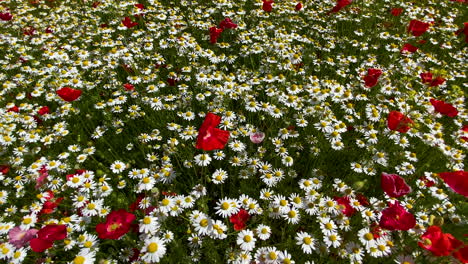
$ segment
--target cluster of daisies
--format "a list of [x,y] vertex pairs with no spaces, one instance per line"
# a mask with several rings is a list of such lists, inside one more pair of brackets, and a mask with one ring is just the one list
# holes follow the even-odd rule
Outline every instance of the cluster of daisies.
[[464,1],[456,0],[403,2],[359,0],[241,1],[126,1],[104,0],[76,2],[42,0],[18,1],[0,0],[0,262],[11,263],[158,263],[313,263],[336,262],[363,263],[466,263],[468,246],[462,231],[466,222],[467,175],[468,115],[465,104],[466,92],[468,25],[463,15]]

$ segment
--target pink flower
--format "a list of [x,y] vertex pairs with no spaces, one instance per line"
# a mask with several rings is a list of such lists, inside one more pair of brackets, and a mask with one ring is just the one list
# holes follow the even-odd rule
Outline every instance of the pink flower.
[[261,143],[264,139],[265,137],[265,133],[258,131],[260,132],[251,133],[250,135],[250,139],[252,143],[257,144]]
[[17,248],[20,248],[27,244],[36,234],[39,231],[36,229],[23,230],[19,227],[14,227],[14,228],[10,230],[8,234],[9,238],[9,243],[13,245]]

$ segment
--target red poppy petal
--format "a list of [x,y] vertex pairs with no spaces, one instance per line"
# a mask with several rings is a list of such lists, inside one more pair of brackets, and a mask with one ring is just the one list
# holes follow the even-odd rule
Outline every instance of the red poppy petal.
[[46,240],[38,238],[34,238],[30,240],[30,244],[31,248],[34,252],[42,252],[49,248],[51,248],[53,244],[53,241]]
[[458,171],[456,172],[445,172],[439,173],[439,175],[449,187],[457,193],[466,196],[464,197],[468,197],[468,172],[466,171]]

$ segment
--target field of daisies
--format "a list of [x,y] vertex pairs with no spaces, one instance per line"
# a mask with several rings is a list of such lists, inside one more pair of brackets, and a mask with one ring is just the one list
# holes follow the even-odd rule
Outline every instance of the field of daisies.
[[99,1],[31,0],[0,0],[0,263],[28,263],[236,263],[241,264],[400,263],[468,263],[468,177],[466,153],[468,149],[468,113],[465,103],[468,87],[468,7],[465,0],[374,1],[370,0],[183,0]]

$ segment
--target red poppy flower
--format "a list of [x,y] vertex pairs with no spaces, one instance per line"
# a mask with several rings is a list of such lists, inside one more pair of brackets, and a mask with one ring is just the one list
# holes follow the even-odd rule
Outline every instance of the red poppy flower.
[[0,13],[0,20],[6,21],[10,21],[11,20],[13,16],[10,14],[12,13],[6,12],[2,13]]
[[44,106],[42,107],[38,110],[38,114],[41,115],[49,114],[50,112],[50,110],[48,106]]
[[409,118],[404,115],[400,112],[396,111],[391,111],[388,116],[387,121],[388,128],[391,130],[398,131],[402,133],[405,133],[409,131],[410,127],[409,125],[414,123],[413,122],[410,118]]
[[141,10],[145,8],[145,6],[143,4],[139,3],[135,4],[134,5],[134,6]]
[[6,111],[9,112],[14,112],[18,113],[19,111],[19,110],[18,106],[14,106],[10,108]]
[[98,234],[99,238],[104,239],[117,239],[121,237],[129,231],[131,227],[131,224],[136,218],[134,214],[130,213],[123,209],[117,210],[119,211],[114,211],[107,215],[105,223],[99,223],[96,227],[96,231]]
[[10,168],[8,165],[0,165],[0,173],[3,175],[5,175],[9,172]]
[[125,89],[125,90],[130,91],[132,91],[136,88],[131,84],[127,83],[123,85]]
[[300,11],[301,10],[303,6],[301,2],[300,2],[296,4],[295,9],[296,11]]
[[272,4],[275,2],[272,0],[263,0],[263,2],[262,9],[266,12],[271,12],[272,10]]
[[215,27],[210,27],[209,29],[210,39],[210,43],[213,44],[217,43],[217,40],[219,36],[220,36],[224,29]]
[[400,205],[399,201],[395,201],[395,203],[391,204],[387,208],[382,211],[382,215],[379,222],[380,227],[393,231],[398,230],[406,231],[414,227],[416,223],[416,219],[410,212],[406,211],[404,207]]
[[245,210],[241,208],[239,212],[235,214],[230,216],[230,222],[234,225],[234,229],[237,231],[244,229],[246,225],[246,223],[249,219],[250,217],[249,213]]
[[392,8],[391,10],[391,14],[394,16],[398,16],[402,14],[403,10],[403,8]]
[[458,115],[458,112],[456,108],[452,105],[443,101],[432,99],[430,99],[430,103],[434,106],[435,110],[436,111],[440,113],[449,117],[454,117]]
[[209,112],[206,116],[204,121],[199,130],[196,146],[197,149],[202,149],[208,151],[218,149],[223,149],[225,146],[229,138],[229,131],[227,131],[216,128],[219,124],[222,118]]
[[238,25],[233,22],[230,18],[226,18],[222,21],[221,21],[219,26],[222,30],[229,29],[233,29],[237,28]]
[[366,87],[370,88],[375,86],[377,84],[378,80],[378,79],[382,73],[383,72],[379,69],[370,68],[369,70],[368,68],[367,74],[364,78],[365,83]]
[[428,83],[432,82],[432,79],[433,77],[431,72],[425,72],[420,74],[421,80],[424,83]]
[[59,240],[65,239],[67,236],[67,230],[66,225],[62,225],[50,224],[52,225],[47,225],[40,230],[39,230],[37,234],[37,238],[30,239],[30,243],[31,249],[35,252],[42,252],[49,248],[53,246],[54,241]]
[[455,172],[445,172],[439,173],[440,178],[442,178],[445,183],[454,191],[459,194],[464,195],[462,196],[468,197],[468,172],[466,171],[457,171]]
[[462,245],[462,242],[454,238],[451,234],[447,233],[443,233],[440,227],[433,225],[428,228],[425,233],[421,236],[422,242],[418,242],[418,245],[423,248],[432,252],[436,256],[449,256],[454,250]]
[[407,52],[409,53],[413,53],[417,51],[418,49],[418,47],[416,47],[408,43],[405,43],[400,52],[403,53]]
[[68,87],[64,87],[56,91],[57,95],[63,99],[64,100],[68,102],[74,101],[80,97],[82,92],[81,90],[75,89]]
[[390,174],[382,173],[381,178],[381,186],[385,193],[391,197],[400,197],[409,193],[411,190],[410,186],[408,186],[404,179],[398,175],[394,174]]
[[418,37],[416,36],[420,36],[427,31],[430,25],[431,24],[427,23],[417,20],[411,20],[409,25],[408,28],[408,32],[411,32],[412,35]]
[[356,195],[356,198],[361,205],[365,206],[369,206],[370,204],[367,198],[367,197],[362,194],[360,194],[360,193]]
[[167,78],[167,82],[169,85],[170,86],[176,86],[177,82],[177,79],[173,78]]
[[434,78],[430,84],[431,88],[432,87],[438,86],[444,83],[445,81],[445,79],[440,76],[437,76],[435,79]]
[[350,217],[357,211],[351,206],[349,197],[345,196],[343,197],[334,197],[334,199],[341,207],[342,205],[341,212],[348,217]]
[[463,245],[460,249],[456,250],[453,252],[453,256],[458,259],[461,263],[468,263],[468,244]]
[[334,13],[338,12],[343,8],[352,3],[352,0],[337,0],[337,2],[335,6],[333,8],[329,13]]
[[122,21],[122,23],[125,27],[130,28],[134,27],[138,25],[138,22],[133,22],[129,17],[125,17]]
[[430,24],[414,19],[412,20],[411,20],[409,25],[408,26],[408,32],[412,32],[410,33],[414,35],[412,36],[418,37],[420,36],[429,29]]

